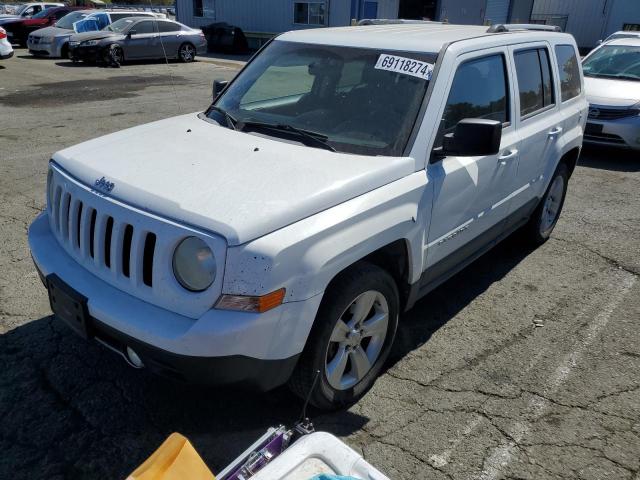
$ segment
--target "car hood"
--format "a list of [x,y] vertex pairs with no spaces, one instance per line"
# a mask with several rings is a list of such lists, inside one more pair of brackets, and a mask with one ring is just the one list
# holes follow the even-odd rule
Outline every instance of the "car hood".
[[620,107],[629,107],[640,102],[640,81],[608,79],[588,77],[585,76],[585,91],[589,104],[598,105]]
[[5,18],[0,18],[0,26],[11,25],[9,24],[18,23],[24,21],[24,18],[20,17],[13,16]]
[[416,161],[409,157],[379,157],[343,154],[236,131],[203,120],[195,113],[160,121],[121,131],[74,146],[56,153],[52,159],[71,175],[87,185],[92,185],[102,177],[115,184],[109,195],[120,201],[164,217],[173,219],[223,235],[230,246],[242,244],[413,173]]
[[78,42],[89,40],[99,40],[105,38],[114,36],[119,35],[114,32],[106,31],[98,30],[100,31],[95,31],[79,33],[75,33],[70,37],[70,41],[80,41]]
[[1,14],[0,17],[0,23],[8,21],[18,20],[22,18],[22,17],[16,15],[6,14]]
[[54,26],[47,26],[49,27],[42,28],[34,31],[30,34],[39,37],[55,37],[70,36],[73,32],[72,30],[59,28]]

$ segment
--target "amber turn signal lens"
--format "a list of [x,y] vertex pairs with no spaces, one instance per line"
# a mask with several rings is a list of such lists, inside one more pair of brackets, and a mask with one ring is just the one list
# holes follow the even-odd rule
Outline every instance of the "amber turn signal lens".
[[272,309],[282,304],[285,296],[286,290],[283,288],[262,296],[222,295],[220,299],[214,307],[220,309],[241,311],[262,313]]

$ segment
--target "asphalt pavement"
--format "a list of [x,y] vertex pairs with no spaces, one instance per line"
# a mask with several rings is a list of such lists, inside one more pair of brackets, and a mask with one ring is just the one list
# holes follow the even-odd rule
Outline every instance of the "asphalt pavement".
[[[336,434],[392,479],[640,479],[640,155],[609,149],[586,149],[571,180],[564,211],[551,240],[536,250],[523,249],[517,239],[507,240],[418,303],[401,321],[397,342],[387,369],[364,399],[348,411],[326,414],[311,412],[317,428]],[[238,67],[228,63],[143,63],[111,69],[73,64],[69,61],[33,58],[18,49],[14,58],[0,62],[0,453],[0,479],[123,479],[174,430],[187,436],[213,471],[218,471],[270,426],[296,421],[302,404],[284,388],[264,394],[182,385],[127,367],[119,357],[97,345],[85,343],[51,315],[46,295],[31,261],[26,238],[28,224],[44,207],[47,160],[57,149],[121,129],[183,113],[205,109],[209,102],[213,78],[231,79]]]

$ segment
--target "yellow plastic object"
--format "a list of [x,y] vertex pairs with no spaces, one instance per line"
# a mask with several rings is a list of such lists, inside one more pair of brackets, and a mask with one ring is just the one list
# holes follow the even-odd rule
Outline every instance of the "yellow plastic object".
[[189,441],[179,433],[172,433],[152,455],[132,473],[125,480],[216,480],[214,476]]

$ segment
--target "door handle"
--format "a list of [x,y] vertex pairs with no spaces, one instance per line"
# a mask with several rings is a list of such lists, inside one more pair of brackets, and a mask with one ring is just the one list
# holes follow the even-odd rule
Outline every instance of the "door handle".
[[506,165],[508,160],[515,158],[518,153],[518,149],[512,149],[502,153],[502,154],[498,156],[498,160],[500,160],[500,165]]
[[563,128],[561,127],[556,127],[548,132],[548,136],[551,137],[555,136],[559,134],[563,131]]

